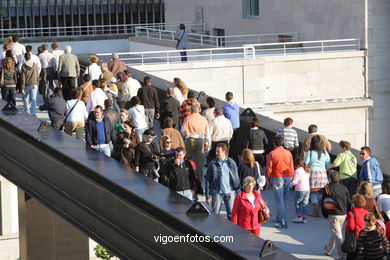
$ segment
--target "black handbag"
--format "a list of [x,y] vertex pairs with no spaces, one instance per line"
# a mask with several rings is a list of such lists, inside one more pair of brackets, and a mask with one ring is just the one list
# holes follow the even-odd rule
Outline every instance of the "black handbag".
[[[356,252],[357,248],[356,230],[355,229],[347,232],[345,232],[345,237],[343,243],[341,244],[341,248],[342,252],[347,253],[352,253]],[[356,217],[355,213],[352,208],[352,212],[354,216],[355,221],[356,223]]]

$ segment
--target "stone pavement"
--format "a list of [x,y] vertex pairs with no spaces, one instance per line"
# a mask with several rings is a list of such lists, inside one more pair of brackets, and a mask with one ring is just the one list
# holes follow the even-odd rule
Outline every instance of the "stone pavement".
[[[290,221],[287,229],[278,229],[273,227],[274,222],[272,217],[270,221],[262,225],[261,230],[261,237],[264,239],[271,240],[279,247],[294,255],[300,259],[334,259],[324,255],[324,246],[327,242],[330,234],[327,220],[323,218],[311,218],[310,216],[307,224],[297,224],[290,222],[294,217],[294,193],[292,190],[289,194],[288,205],[288,217]],[[11,236],[0,236],[0,260],[14,260],[19,259],[18,244],[18,235],[16,234]],[[277,216],[276,215],[276,209],[272,191],[268,190],[262,192],[262,196],[267,203],[271,211],[272,216]],[[38,109],[37,117],[43,120],[48,120],[47,112],[39,112]],[[22,110],[23,107],[20,96],[18,94],[17,103],[18,108]],[[38,96],[38,106],[43,102],[40,94]],[[204,202],[205,200],[202,195],[199,199]],[[91,240],[90,247],[92,248],[94,243]],[[92,255],[90,259],[96,259]]]

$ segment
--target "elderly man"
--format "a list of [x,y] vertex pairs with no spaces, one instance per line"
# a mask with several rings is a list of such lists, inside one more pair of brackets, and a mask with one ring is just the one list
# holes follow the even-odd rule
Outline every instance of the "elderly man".
[[101,63],[100,67],[102,72],[99,78],[100,79],[104,79],[108,82],[110,79],[114,77],[114,75],[110,70],[109,72],[108,65],[106,62],[102,62],[104,63]]
[[120,60],[118,55],[117,53],[113,53],[112,55],[112,59],[108,64],[108,69],[114,74],[112,75],[117,75],[118,72],[124,72],[122,71],[126,70],[126,66],[124,62]]
[[43,97],[45,102],[48,102],[49,98],[53,94],[54,88],[53,80],[57,77],[55,77],[56,70],[55,65],[56,67],[56,60],[54,54],[48,51],[48,45],[43,43],[42,48],[43,52],[38,56],[41,64],[41,83],[43,87],[42,91]]
[[59,56],[58,67],[57,74],[61,81],[63,90],[63,96],[65,100],[71,99],[71,91],[75,88],[76,84],[76,80],[80,73],[80,67],[79,62],[77,56],[71,53],[72,49],[71,46],[65,46],[64,51],[65,53]]

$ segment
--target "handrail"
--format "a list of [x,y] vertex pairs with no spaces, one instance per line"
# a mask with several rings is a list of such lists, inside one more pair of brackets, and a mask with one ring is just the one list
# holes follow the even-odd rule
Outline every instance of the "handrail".
[[[296,41],[299,33],[295,32],[278,33],[256,34],[237,35],[217,36],[190,32],[186,35],[188,35],[188,39],[189,43],[196,45],[204,46],[205,45],[210,46],[221,47],[226,46],[231,47],[236,46],[240,46],[244,44],[252,44],[270,42],[278,42],[284,40]],[[149,38],[168,41],[174,42],[176,40],[174,36],[176,31],[170,30],[165,30],[147,27],[135,27],[135,36],[145,36]]]
[[[254,48],[249,46],[241,47],[217,48],[191,49],[185,50],[187,53],[187,57],[189,61],[209,61],[225,59],[225,60],[238,59],[255,59],[255,55]],[[125,65],[141,65],[153,63],[164,63],[168,64],[174,62],[179,62],[181,57],[180,53],[184,50],[164,50],[162,51],[156,51],[134,52],[126,52],[118,53],[119,59],[126,61],[136,61],[133,63],[128,63]],[[113,53],[98,53],[97,56],[104,59],[104,57],[111,57]]]

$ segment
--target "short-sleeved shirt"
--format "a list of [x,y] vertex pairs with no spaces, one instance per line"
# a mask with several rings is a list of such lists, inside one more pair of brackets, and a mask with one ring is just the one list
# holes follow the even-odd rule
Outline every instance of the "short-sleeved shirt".
[[336,158],[333,163],[337,164],[339,167],[340,179],[343,179],[351,177],[357,178],[357,160],[355,156],[349,151],[345,151],[345,152],[340,153]]

